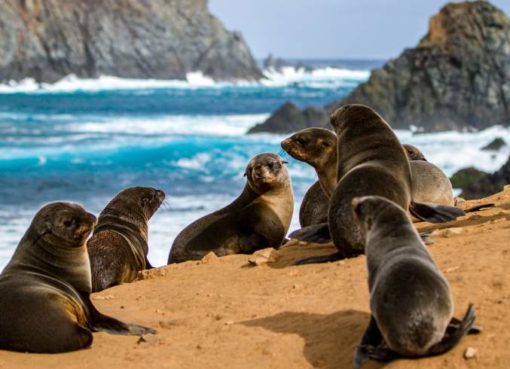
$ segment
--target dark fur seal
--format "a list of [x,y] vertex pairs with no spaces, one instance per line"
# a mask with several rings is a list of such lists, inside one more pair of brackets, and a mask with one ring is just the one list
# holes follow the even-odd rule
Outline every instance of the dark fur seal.
[[327,239],[329,234],[339,252],[329,256],[309,258],[297,263],[303,263],[332,261],[355,256],[364,252],[364,241],[359,228],[352,220],[351,201],[355,196],[378,195],[393,201],[419,219],[434,222],[446,222],[464,214],[463,210],[453,207],[412,202],[412,179],[410,165],[404,150],[390,126],[373,110],[367,106],[354,104],[341,107],[331,115],[331,124],[335,129],[338,138],[337,145],[337,173],[338,183],[331,198],[327,225],[312,226],[309,233],[301,233],[300,239],[311,241]]
[[322,189],[319,181],[317,181],[308,189],[304,196],[300,207],[299,216],[299,221],[302,228],[321,223],[327,222],[327,217],[329,205],[329,199]]
[[95,216],[86,212],[80,205],[59,202],[46,205],[36,214],[29,228],[20,242],[11,260],[0,275],[0,348],[15,351],[43,353],[54,353],[72,351],[90,346],[93,340],[92,332],[104,331],[115,334],[139,335],[156,332],[152,329],[125,323],[99,313],[90,301],[91,285],[90,266],[86,246],[86,241],[96,222]]
[[245,174],[248,179],[243,191],[237,199],[224,208],[197,220],[182,231],[175,240],[169,255],[168,263],[173,263],[200,259],[208,253],[212,251],[218,256],[240,253],[250,254],[257,250],[272,246],[280,246],[289,228],[292,216],[294,202],[291,181],[283,160],[277,155],[267,153],[258,155],[251,159],[247,166]]
[[478,332],[478,328],[473,328],[475,317],[474,309],[471,304],[463,320],[452,319],[453,313],[453,300],[448,282],[438,268],[405,211],[397,204],[385,198],[377,196],[367,196],[353,199],[352,203],[355,216],[366,238],[366,249],[370,298],[371,320],[354,357],[354,367],[359,368],[364,360],[369,358],[383,361],[387,361],[401,357],[422,357],[442,354],[456,345],[465,334]]
[[295,159],[308,163],[315,169],[319,180],[311,186],[304,196],[300,209],[300,223],[301,227],[305,227],[316,224],[327,222],[327,214],[329,206],[329,199],[333,190],[336,185],[336,135],[332,132],[326,129],[320,128],[308,128],[297,132],[293,135],[281,142],[282,148]]
[[165,198],[165,192],[153,188],[143,187],[133,187],[121,191],[105,208],[100,215],[92,237],[88,242],[87,246],[91,264],[93,293],[123,283],[127,283],[135,280],[139,271],[152,268],[147,258],[148,250],[148,221],[159,208]]

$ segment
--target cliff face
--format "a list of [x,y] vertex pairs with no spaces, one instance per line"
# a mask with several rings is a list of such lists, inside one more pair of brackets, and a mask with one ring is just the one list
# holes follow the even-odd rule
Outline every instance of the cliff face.
[[372,106],[388,120],[396,128],[404,128],[414,125],[429,131],[456,129],[471,127],[478,129],[497,124],[508,125],[510,120],[510,20],[500,11],[487,2],[478,1],[447,5],[435,16],[430,19],[429,32],[414,49],[405,50],[398,58],[387,63],[382,69],[374,71],[368,81],[360,86],[349,96],[338,104],[333,104],[332,108],[341,104],[357,102]]
[[426,131],[457,130],[467,128],[481,129],[498,124],[508,126],[510,122],[510,18],[486,1],[451,3],[442,8],[438,14],[431,18],[428,33],[419,43],[416,48],[406,50],[397,58],[386,63],[382,68],[373,71],[368,81],[360,85],[346,98],[328,105],[324,109],[330,113],[343,104],[352,103],[363,103],[374,108],[395,128],[407,128],[412,125]]
[[96,77],[100,75],[111,75],[134,78],[182,79],[190,71],[200,71],[216,80],[253,79],[261,78],[261,74],[247,46],[239,33],[227,32],[221,22],[209,13],[206,0],[5,0],[0,3],[0,81],[15,80],[31,77],[42,82],[53,82],[69,74],[75,74],[81,77]]

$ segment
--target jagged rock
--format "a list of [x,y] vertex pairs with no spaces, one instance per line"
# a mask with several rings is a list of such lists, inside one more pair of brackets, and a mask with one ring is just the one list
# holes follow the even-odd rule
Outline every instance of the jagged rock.
[[[441,131],[448,130],[481,129],[494,125],[509,126],[510,119],[510,19],[501,11],[486,1],[475,1],[471,2],[450,3],[443,7],[438,14],[431,18],[428,33],[415,48],[406,50],[397,58],[386,63],[382,68],[373,70],[368,81],[359,85],[348,97],[325,106],[329,114],[339,106],[350,103],[361,103],[371,106],[383,116],[395,128],[407,128],[414,126],[423,131]],[[298,120],[296,112],[293,117]]]
[[482,178],[488,175],[488,173],[479,170],[473,167],[469,167],[467,168],[461,169],[456,172],[451,176],[450,180],[452,184],[453,188],[465,189],[466,188],[473,183],[478,181]]
[[501,138],[500,137],[496,138],[488,144],[482,148],[482,150],[489,151],[497,151],[501,149],[502,147],[506,146],[506,142]]
[[260,78],[261,74],[247,46],[239,33],[226,31],[221,22],[209,13],[206,0],[105,0],[101,1],[65,0],[5,0],[0,3],[0,81],[19,80],[30,77],[40,82],[53,82],[69,74],[92,78],[102,75],[136,78],[184,79],[188,72],[199,71],[217,80],[247,79],[252,80]]
[[283,67],[289,65],[284,59],[280,58],[276,58],[271,54],[270,54],[264,59],[263,64],[263,68],[266,69],[273,69],[277,71],[281,71]]
[[248,134],[263,132],[278,133],[288,133],[310,127],[326,127],[329,123],[329,117],[325,110],[319,107],[308,107],[303,110],[299,109],[296,105],[290,102],[287,102],[276,111],[264,122],[256,125],[249,130]]
[[499,170],[492,174],[488,174],[482,177],[478,180],[468,185],[462,192],[461,196],[467,199],[481,198],[502,191],[504,187],[510,183],[510,156],[509,159]]

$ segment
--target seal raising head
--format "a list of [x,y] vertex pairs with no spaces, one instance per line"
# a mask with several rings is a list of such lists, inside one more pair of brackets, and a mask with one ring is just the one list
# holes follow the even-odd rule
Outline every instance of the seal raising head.
[[166,196],[163,191],[148,187],[132,187],[122,191],[114,197],[101,213],[93,236],[87,244],[91,263],[93,291],[96,292],[123,283],[131,282],[136,278],[139,271],[152,268],[147,258],[148,251],[148,221],[159,208]]
[[294,202],[291,181],[284,161],[277,155],[266,153],[257,155],[249,161],[244,174],[248,180],[240,196],[226,207],[203,217],[186,227],[177,237],[172,246],[168,262],[173,263],[200,259],[212,250],[217,256],[239,253],[250,254],[260,249],[280,246],[289,228],[292,216]]

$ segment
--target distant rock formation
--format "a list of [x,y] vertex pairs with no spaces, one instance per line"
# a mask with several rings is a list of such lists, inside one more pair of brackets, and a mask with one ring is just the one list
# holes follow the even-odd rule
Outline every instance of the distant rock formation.
[[507,145],[505,141],[501,137],[497,137],[492,141],[481,149],[481,150],[488,151],[499,151],[501,148],[506,146]]
[[135,78],[184,79],[189,72],[200,71],[216,80],[259,79],[262,75],[240,33],[226,31],[221,22],[208,11],[207,0],[50,0],[5,0],[0,3],[0,81],[19,80],[30,77],[40,82],[53,82],[69,74],[90,78],[106,75]]
[[253,127],[247,132],[250,134],[263,132],[276,133],[287,133],[314,126],[317,127],[326,127],[329,122],[328,116],[323,108],[308,107],[303,110],[299,109],[296,105],[290,102],[287,102],[274,112],[271,117],[264,122]]
[[486,174],[468,184],[463,189],[461,196],[466,199],[471,199],[480,198],[502,191],[505,185],[510,184],[510,156],[508,160],[498,171],[492,174]]
[[362,103],[373,107],[395,128],[407,128],[414,126],[423,131],[435,131],[473,129],[481,129],[494,125],[508,126],[510,122],[510,19],[501,11],[485,1],[446,4],[439,13],[431,18],[428,33],[414,49],[407,49],[397,58],[388,62],[381,68],[373,71],[368,81],[358,86],[352,93],[342,100],[326,105],[325,110],[329,113],[346,103]]

